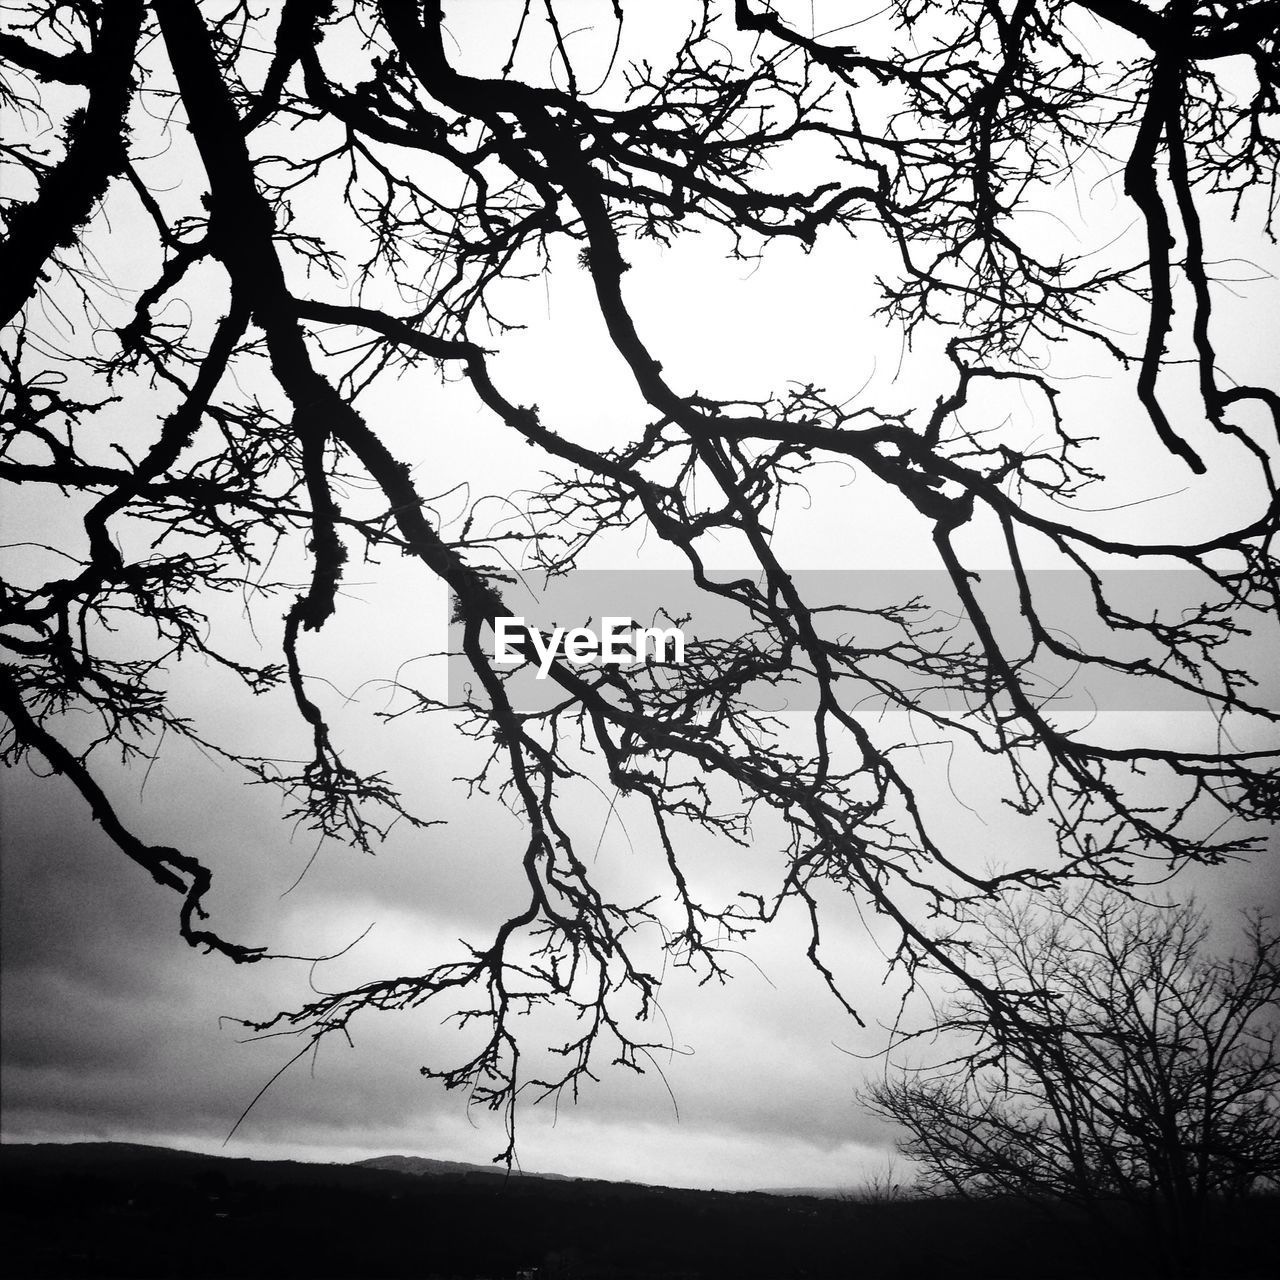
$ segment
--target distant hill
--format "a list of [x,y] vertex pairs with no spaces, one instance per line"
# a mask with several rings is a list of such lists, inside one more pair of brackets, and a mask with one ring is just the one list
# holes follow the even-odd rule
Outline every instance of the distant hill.
[[179,1149],[147,1144],[118,1142],[71,1142],[67,1143],[0,1143],[0,1160],[13,1160],[27,1163],[90,1167],[101,1164],[114,1164],[138,1162],[202,1161],[221,1158]]
[[484,1165],[414,1156],[390,1154],[353,1162],[351,1167],[374,1169],[421,1176],[458,1176],[531,1177],[563,1181],[572,1181],[564,1175],[530,1172],[514,1169],[508,1174],[505,1168],[492,1164]]
[[508,1176],[570,1181],[565,1175],[532,1173],[514,1169],[509,1176],[503,1167],[398,1154],[383,1155],[348,1163],[305,1161],[256,1161],[240,1156],[201,1153],[147,1144],[115,1142],[73,1142],[69,1143],[4,1144],[0,1149],[11,1153],[10,1159],[33,1165],[55,1165],[89,1170],[101,1166],[123,1166],[132,1164],[186,1162],[242,1164],[258,1164],[263,1167],[292,1166],[333,1169],[365,1169],[418,1176],[465,1177],[481,1176],[504,1179]]
[[[687,1190],[530,1175],[509,1177],[490,1167],[391,1154],[346,1165],[254,1160],[126,1144],[5,1144],[0,1144],[0,1250],[9,1274],[27,1280],[595,1280],[1024,1280],[1146,1280],[1149,1262],[1121,1233],[1103,1238],[1083,1215],[1065,1206],[939,1199],[871,1203],[813,1197]],[[1260,1280],[1273,1274],[1275,1214],[1280,1201],[1274,1197],[1237,1205],[1214,1239],[1214,1280]]]
[[[504,1178],[509,1176],[559,1181],[580,1181],[568,1175],[522,1170],[513,1168],[510,1175],[501,1166],[449,1161],[426,1157],[390,1154],[353,1162],[351,1167],[366,1168],[423,1176],[493,1176]],[[804,1197],[826,1199],[859,1199],[860,1191],[857,1187],[805,1186],[753,1188],[751,1193],[783,1197]],[[612,1185],[644,1187],[653,1185],[628,1181]]]

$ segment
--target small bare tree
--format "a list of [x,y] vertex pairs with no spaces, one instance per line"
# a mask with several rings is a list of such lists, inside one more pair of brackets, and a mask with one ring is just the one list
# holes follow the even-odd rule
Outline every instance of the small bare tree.
[[905,1071],[870,1088],[866,1098],[875,1111],[907,1128],[902,1151],[922,1164],[925,1184],[966,1194],[1026,1196],[1070,1201],[1095,1210],[1118,1200],[1138,1210],[1139,1227],[1155,1240],[1174,1274],[1199,1275],[1206,1220],[1214,1204],[1275,1186],[1280,1175],[1280,935],[1261,918],[1252,918],[1237,956],[1208,958],[1202,951],[1209,925],[1194,904],[1157,908],[1116,897],[1086,896],[1047,912],[1005,907],[990,916],[982,957],[994,981],[1023,995],[1017,1016],[996,1021],[972,997],[960,999],[933,1029],[968,1037],[970,1048],[937,1073]]

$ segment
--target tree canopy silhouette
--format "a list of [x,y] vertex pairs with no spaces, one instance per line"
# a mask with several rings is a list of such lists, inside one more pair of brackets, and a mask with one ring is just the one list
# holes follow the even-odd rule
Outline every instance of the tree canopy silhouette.
[[1260,917],[1250,919],[1239,954],[1223,958],[1206,954],[1208,924],[1194,905],[1159,908],[1096,894],[1043,911],[1005,905],[987,918],[982,966],[992,984],[1025,992],[1021,1025],[996,1026],[978,1003],[961,997],[929,1032],[964,1047],[943,1069],[907,1070],[887,1077],[866,1093],[872,1108],[906,1128],[903,1150],[922,1165],[925,1184],[952,1192],[1074,1202],[1107,1216],[1118,1204],[1138,1211],[1137,1227],[1169,1274],[1197,1276],[1206,1260],[1206,1235],[1234,1199],[1280,1187],[1280,935]]
[[[589,1076],[601,1051],[636,1068],[665,959],[718,979],[743,938],[794,905],[808,921],[808,957],[851,1013],[857,994],[821,942],[831,904],[851,901],[889,930],[893,966],[941,970],[1001,1000],[966,964],[966,913],[1006,890],[1081,878],[1115,885],[1242,852],[1277,813],[1275,712],[1234,646],[1247,634],[1275,637],[1278,392],[1255,372],[1247,271],[1225,260],[1264,258],[1276,215],[1277,14],[1275,1],[896,0],[853,24],[825,29],[811,4],[518,1],[456,10],[412,0],[72,0],[6,6],[0,319],[7,325],[0,480],[23,491],[12,503],[1,633],[6,756],[67,777],[123,853],[176,895],[182,937],[240,963],[270,954],[210,918],[211,868],[177,829],[165,844],[143,838],[117,794],[118,761],[137,766],[180,737],[285,793],[291,823],[368,851],[395,821],[426,824],[370,741],[343,741],[316,633],[359,640],[362,615],[342,591],[354,563],[400,565],[450,589],[468,681],[452,704],[398,676],[390,718],[434,713],[485,754],[471,785],[496,791],[524,823],[508,857],[525,901],[492,935],[426,969],[315,998],[261,1025],[314,1037],[344,1030],[356,1012],[451,1001],[482,1042],[430,1072],[508,1110],[522,1079],[516,1013],[549,1004],[574,1015],[549,1092]],[[927,359],[929,378],[824,387],[802,367],[691,377],[650,318],[663,261],[687,247],[748,266],[781,255],[865,335],[891,330]],[[642,537],[711,599],[742,611],[741,629],[690,641],[682,666],[552,667],[545,702],[526,706],[492,652],[493,620],[509,615],[515,565],[557,576]],[[595,333],[607,341],[618,407],[590,431],[535,404],[510,345],[545,277],[585,279]],[[805,593],[795,546],[823,510],[849,540],[917,541],[950,584],[960,629],[915,596],[866,608]],[[1048,668],[1201,698],[1219,726],[1209,742],[1183,746],[1150,721],[1099,721],[1058,711]],[[430,388],[472,406],[543,474],[502,518],[483,502],[491,434],[466,455],[470,487],[445,496],[432,487],[432,454],[470,441],[431,412]],[[269,756],[174,705],[172,674],[198,661],[235,679],[245,725],[287,700],[293,747]],[[576,795],[601,785],[653,863],[646,893],[624,898],[597,862]],[[691,869],[697,833],[776,850],[772,884],[711,898]],[[1014,823],[999,865],[938,815],[935,796],[949,786]],[[1114,568],[1176,568],[1199,584],[1194,608],[1144,612],[1107,573]],[[1127,508],[1173,465],[1206,514],[1151,536]],[[1071,569],[1086,588],[1078,628],[1061,628],[1039,568]],[[991,605],[977,570],[998,567],[1015,586],[1012,619]],[[769,708],[802,683],[814,709],[782,718]],[[779,314],[778,327],[831,326],[830,311]],[[716,573],[715,547],[730,546],[742,573]],[[572,383],[586,357],[567,349],[557,376]]]

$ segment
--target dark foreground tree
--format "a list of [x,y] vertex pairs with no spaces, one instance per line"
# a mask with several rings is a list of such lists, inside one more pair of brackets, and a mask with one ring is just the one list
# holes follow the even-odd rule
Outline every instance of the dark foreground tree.
[[[794,905],[809,922],[809,956],[850,1012],[857,993],[820,927],[844,902],[872,912],[904,974],[940,968],[998,1005],[1001,993],[967,972],[961,923],[973,902],[1075,876],[1118,885],[1252,847],[1249,822],[1276,818],[1276,709],[1252,683],[1240,638],[1275,639],[1278,397],[1259,362],[1248,262],[1265,258],[1276,203],[1277,6],[1273,1],[897,0],[852,27],[844,5],[533,1],[456,7],[401,0],[58,0],[5,4],[0,320],[7,324],[1,481],[23,489],[9,507],[0,689],[7,758],[66,776],[125,855],[178,896],[182,937],[240,963],[269,953],[209,919],[216,840],[142,836],[117,771],[182,738],[285,793],[293,825],[367,851],[407,810],[398,776],[324,677],[326,660],[371,624],[342,588],[356,562],[451,589],[467,680],[451,706],[399,676],[387,717],[434,711],[482,752],[472,785],[496,791],[524,823],[505,859],[524,903],[489,936],[418,971],[320,997],[263,1025],[316,1037],[345,1030],[355,1013],[439,1001],[485,1035],[430,1071],[508,1109],[522,1078],[514,1014],[546,1004],[575,1016],[545,1089],[578,1083],[602,1039],[621,1063],[643,1065],[645,1021],[667,959],[715,978],[746,935]],[[737,610],[743,623],[691,639],[683,666],[585,667],[557,660],[540,702],[523,701],[493,649],[493,621],[512,613],[513,564],[555,575],[641,545],[686,569],[700,597]],[[691,242],[710,260],[787,262],[808,290],[775,315],[779,332],[844,325],[854,351],[885,327],[911,341],[909,377],[868,383],[868,359],[827,390],[806,367],[760,368],[769,341],[704,375],[659,318],[703,301],[683,275]],[[582,334],[556,353],[562,385],[598,369],[608,390],[589,418],[538,406],[517,330],[544,319],[542,278],[587,282]],[[950,582],[947,615],[910,593],[864,605],[809,589],[792,571],[836,540],[872,566],[898,545]],[[1218,730],[1186,746],[1146,721],[1094,720],[1055,704],[1072,673],[1163,694],[1201,698]],[[771,881],[711,897],[696,874],[699,832],[776,851]],[[642,893],[610,879],[580,799],[600,785],[649,864]],[[1014,821],[1004,862],[962,835],[935,802],[946,785],[966,804]],[[1193,585],[1190,606],[1150,608],[1106,570],[1179,569]],[[201,663],[218,686],[218,731],[176,699],[175,677]],[[521,445],[530,491],[486,505],[486,465]],[[1135,525],[1130,508],[1166,481],[1184,495],[1167,527]],[[1084,590],[1064,628],[1040,569],[1071,570]],[[225,727],[238,687],[246,730],[286,703],[275,748]],[[996,608],[975,568],[1003,570],[1013,605]],[[811,710],[778,716],[796,690]],[[430,628],[403,655],[439,646]]]
[[904,1071],[873,1086],[865,1097],[873,1109],[908,1130],[901,1150],[921,1163],[925,1185],[961,1194],[1014,1196],[1080,1204],[1105,1215],[1118,1204],[1134,1211],[1153,1251],[1172,1274],[1200,1275],[1206,1226],[1226,1205],[1252,1193],[1280,1191],[1280,934],[1256,918],[1236,955],[1222,959],[1205,954],[1208,923],[1192,905],[1160,909],[1096,893],[1050,911],[1004,907],[989,916],[980,970],[992,985],[1025,993],[1019,1020],[999,1024],[978,1001],[966,997],[948,1010],[934,1031],[968,1042],[965,1051],[940,1069]]

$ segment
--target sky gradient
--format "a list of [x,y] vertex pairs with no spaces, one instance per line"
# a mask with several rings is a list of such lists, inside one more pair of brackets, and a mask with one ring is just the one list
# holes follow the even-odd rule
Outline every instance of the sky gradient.
[[[0,778],[3,1132],[5,1141],[136,1140],[234,1154],[346,1160],[393,1152],[484,1163],[505,1145],[500,1119],[419,1074],[421,1064],[448,1065],[467,1041],[437,1007],[356,1018],[350,1044],[333,1037],[291,1066],[242,1119],[257,1093],[303,1046],[291,1037],[254,1038],[236,1019],[261,1020],[318,992],[426,968],[479,943],[522,901],[522,828],[502,805],[459,784],[483,758],[441,718],[376,722],[399,678],[444,696],[447,598],[417,565],[388,551],[382,563],[349,562],[335,622],[305,641],[304,665],[340,739],[362,766],[388,768],[415,813],[444,825],[396,829],[374,857],[290,830],[277,797],[185,742],[154,742],[155,760],[124,770],[104,764],[102,785],[145,841],[176,844],[214,870],[208,906],[221,935],[299,957],[241,966],[185,947],[175,927],[176,900],[113,847],[67,782],[43,773],[39,759]],[[805,960],[805,922],[791,911],[744,948],[726,985],[675,968],[664,973],[653,1039],[670,1043],[641,1074],[610,1068],[575,1101],[520,1102],[518,1161],[531,1171],[727,1189],[862,1185],[895,1167],[893,1132],[855,1100],[899,1016],[910,1027],[948,987],[937,982],[901,1012],[901,974],[885,979],[889,935],[842,898],[830,902],[824,943],[866,1026],[844,1013]],[[761,261],[735,259],[723,227],[664,246],[637,243],[624,287],[635,322],[674,387],[742,402],[810,381],[849,405],[861,398],[908,417],[955,380],[941,333],[911,346],[873,310],[889,237],[871,224],[854,239],[780,243]],[[544,275],[494,286],[513,329],[491,335],[504,386],[574,442],[602,450],[639,434],[654,417],[606,332],[577,241],[553,237]],[[1107,476],[1073,517],[1081,527],[1145,541],[1195,537],[1264,502],[1259,478],[1220,464],[1196,487],[1109,378],[1095,378],[1088,341],[1054,349],[1063,405],[1105,438],[1089,456]],[[431,517],[455,534],[466,503],[488,494],[484,518],[517,523],[547,460],[526,449],[461,383],[424,366],[373,386],[359,407],[432,501]],[[793,570],[937,568],[932,531],[900,492],[843,462],[812,472],[808,490],[780,500],[772,549]],[[968,868],[979,871],[1041,851],[997,794],[989,765],[903,721],[874,726],[925,779],[920,800]],[[235,700],[225,671],[188,659],[166,674],[176,710],[244,752],[299,758],[309,735],[286,691]],[[1134,216],[1110,158],[1097,158],[1038,224],[1039,236],[1084,253],[1078,231],[1141,260]],[[624,900],[641,900],[655,881],[656,840],[631,830],[607,793],[579,784],[571,802],[602,884]],[[1216,945],[1230,947],[1242,910],[1280,911],[1280,844],[1275,836],[1253,861],[1188,872],[1152,893],[1196,894],[1211,915]],[[686,832],[689,873],[709,902],[774,885],[785,860],[780,828],[762,817],[745,849]],[[1239,379],[1273,377],[1278,257],[1268,248],[1216,330]],[[108,276],[144,279],[146,217],[129,191],[113,190],[91,245]],[[1091,732],[1214,747],[1216,725],[1204,712],[1132,712],[1078,713]],[[84,540],[82,513],[21,492],[2,518],[5,542]],[[256,661],[279,657],[280,598],[248,608],[247,596],[219,600],[211,614]],[[634,527],[582,557],[594,569],[672,568],[680,554]],[[136,449],[168,408],[163,387],[106,409],[96,421]],[[1023,443],[1046,431],[1042,407],[1005,387],[975,408]],[[173,128],[164,200],[197,209],[204,181],[187,131]],[[518,19],[520,4],[457,6],[454,34],[478,63],[498,57],[484,22]],[[968,566],[1003,565],[1002,533],[991,519],[956,534]],[[315,198],[297,216],[318,243],[338,244],[340,214]],[[705,538],[706,564],[730,570],[748,563],[741,535]],[[655,18],[635,24],[628,58],[668,48],[672,33]],[[308,562],[297,546],[270,564],[280,581],[305,582]],[[1210,433],[1204,455],[1218,465],[1239,445]],[[1223,252],[1258,248],[1209,223]],[[1031,567],[1060,567],[1046,546],[1029,546]],[[794,178],[785,168],[767,175],[780,189]],[[222,295],[192,292],[211,312]],[[112,640],[129,653],[128,627]]]

